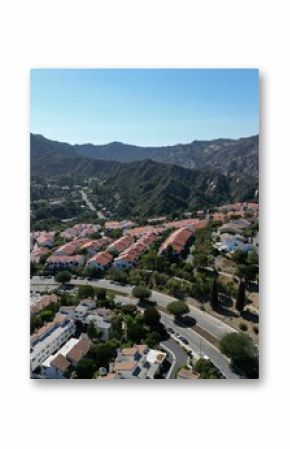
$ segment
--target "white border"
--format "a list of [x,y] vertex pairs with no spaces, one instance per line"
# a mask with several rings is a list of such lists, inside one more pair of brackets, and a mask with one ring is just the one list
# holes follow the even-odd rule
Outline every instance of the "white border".
[[[75,448],[116,444],[120,447],[188,447],[195,446],[229,448],[261,447],[263,443],[283,447],[288,439],[289,357],[285,345],[288,339],[289,265],[288,232],[289,216],[289,56],[289,16],[286,1],[266,2],[249,0],[159,1],[87,1],[11,1],[1,6],[0,22],[1,44],[1,176],[2,208],[1,235],[2,239],[1,264],[2,281],[1,360],[1,401],[4,412],[3,429],[1,435],[2,447],[16,447],[36,444],[46,448],[51,446]],[[42,383],[28,380],[27,348],[28,330],[28,253],[29,161],[28,153],[29,71],[31,67],[77,67],[259,67],[261,76],[261,179],[262,201],[262,319],[264,331],[262,335],[262,380],[257,382],[199,382],[195,383],[153,382],[131,385],[126,383],[102,386],[87,382],[71,383],[52,382]]]

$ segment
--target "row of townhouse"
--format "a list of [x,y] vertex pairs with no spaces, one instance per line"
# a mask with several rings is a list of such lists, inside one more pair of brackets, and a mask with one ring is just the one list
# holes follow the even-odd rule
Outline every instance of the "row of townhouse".
[[99,271],[103,271],[108,268],[111,264],[113,260],[113,255],[108,252],[104,251],[102,251],[93,256],[88,260],[87,265],[89,267]]
[[166,358],[166,353],[156,350],[151,349],[146,345],[135,345],[132,347],[124,348],[118,350],[118,354],[114,362],[110,366],[110,372],[105,376],[97,378],[101,380],[124,379],[154,379],[160,374],[163,364]]
[[89,239],[78,239],[70,242],[66,243],[55,250],[54,255],[59,256],[57,255],[64,256],[69,256],[74,254],[79,251],[82,247],[90,241]]
[[85,250],[89,253],[87,254],[93,255],[95,254],[102,249],[106,248],[110,243],[114,240],[109,237],[105,236],[95,240],[90,240],[83,245],[80,249],[83,250]]
[[65,239],[70,240],[88,237],[97,232],[102,228],[99,224],[94,224],[80,223],[68,228],[61,233],[61,237]]
[[107,251],[112,254],[115,255],[117,255],[121,253],[128,248],[134,243],[134,237],[133,237],[129,235],[126,235],[114,241],[108,246]]
[[68,269],[80,266],[84,263],[84,257],[80,255],[65,256],[61,255],[52,255],[47,258],[46,262],[46,266],[49,270]]
[[66,379],[66,373],[69,368],[76,368],[77,364],[82,358],[86,356],[90,349],[92,343],[90,339],[84,334],[79,339],[75,338],[71,338],[55,353],[47,357],[41,364],[41,374],[44,378],[51,379]]
[[169,235],[169,237],[164,241],[159,250],[159,254],[166,252],[169,247],[172,247],[173,253],[177,255],[180,255],[185,249],[187,244],[188,244],[194,233],[195,232],[191,229],[187,227],[182,227],[184,228],[177,229]]
[[74,321],[66,316],[61,315],[57,315],[52,322],[48,323],[43,326],[35,333],[31,336],[30,343],[30,363],[31,371],[33,371],[40,366],[43,361],[50,355],[56,352],[76,331]]
[[140,238],[124,251],[115,259],[113,263],[113,267],[119,269],[130,268],[136,265],[141,254],[148,250],[151,244],[157,240],[157,236],[156,233],[151,232],[143,235]]

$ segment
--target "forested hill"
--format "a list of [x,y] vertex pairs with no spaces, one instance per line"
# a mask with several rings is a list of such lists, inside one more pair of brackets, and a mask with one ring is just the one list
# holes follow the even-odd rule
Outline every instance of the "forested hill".
[[165,214],[182,212],[189,209],[221,204],[230,201],[254,199],[258,183],[257,178],[252,176],[243,177],[232,175],[226,176],[219,171],[210,169],[189,169],[174,164],[157,162],[149,159],[126,163],[116,161],[98,160],[78,155],[74,148],[67,144],[49,141],[41,136],[31,135],[31,175],[44,177],[53,175],[58,176],[67,175],[88,177],[96,176],[102,181],[98,195],[109,202],[111,207],[121,216],[151,216],[157,214]]

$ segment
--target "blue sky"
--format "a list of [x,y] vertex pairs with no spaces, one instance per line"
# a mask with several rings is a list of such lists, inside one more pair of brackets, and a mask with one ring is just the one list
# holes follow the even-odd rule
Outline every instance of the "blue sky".
[[41,134],[48,138],[71,143],[90,143],[101,144],[116,141],[140,145],[166,145],[191,142],[196,139],[205,140],[222,137],[237,138],[257,134],[259,127],[259,113],[258,70],[252,69],[94,69],[32,69],[31,74],[31,132]]

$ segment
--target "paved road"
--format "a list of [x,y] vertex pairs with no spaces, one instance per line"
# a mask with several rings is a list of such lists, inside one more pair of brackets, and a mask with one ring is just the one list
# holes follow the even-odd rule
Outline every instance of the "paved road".
[[[237,331],[232,327],[221,321],[209,314],[189,304],[190,311],[188,315],[194,319],[200,327],[204,329],[215,337],[219,339],[228,333]],[[132,290],[132,286],[127,285],[125,286],[117,285],[112,283],[108,280],[104,279],[89,281],[79,279],[75,280],[73,279],[70,284],[81,285],[91,284],[97,287],[103,287],[107,289],[116,290],[121,293],[131,294]],[[160,306],[165,308],[171,302],[177,299],[163,293],[153,291],[151,298],[154,301]],[[56,284],[53,278],[40,279],[39,277],[33,277],[31,281],[31,287],[38,287],[44,284],[54,286],[58,285]]]
[[86,193],[82,190],[80,190],[81,195],[84,202],[87,204],[88,208],[92,211],[96,211],[96,208],[95,207],[88,198]]
[[[181,367],[187,363],[187,356],[186,352],[182,349],[178,343],[171,338],[169,339],[161,342],[161,347],[168,351],[172,365],[170,370],[169,379],[175,379],[176,370]],[[174,353],[174,361],[173,358],[172,353],[173,355]]]
[[104,214],[100,211],[97,211],[95,207],[92,203],[88,198],[87,194],[82,190],[80,190],[81,195],[83,200],[87,205],[90,210],[96,212],[99,219],[105,219],[105,218]]
[[171,327],[174,331],[187,338],[190,349],[197,355],[202,356],[207,355],[216,367],[220,370],[224,377],[228,379],[236,379],[240,378],[231,370],[229,360],[217,350],[214,346],[209,343],[202,337],[190,328],[186,328],[178,326],[170,317],[166,316],[166,319],[163,314],[162,320],[166,327]]

